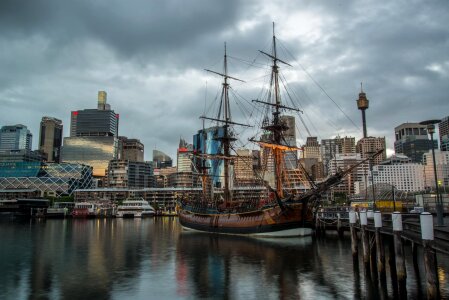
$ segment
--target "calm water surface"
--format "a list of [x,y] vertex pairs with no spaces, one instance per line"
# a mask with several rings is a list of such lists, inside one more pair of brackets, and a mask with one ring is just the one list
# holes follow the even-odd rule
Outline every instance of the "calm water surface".
[[[342,240],[332,235],[317,239],[311,237],[275,240],[220,236],[182,231],[177,218],[153,218],[155,219],[133,220],[108,219],[94,220],[0,221],[0,299],[380,299],[392,299],[396,296],[392,288],[388,265],[387,283],[382,286],[365,275],[361,263],[359,268],[353,266],[349,236]],[[425,281],[418,276],[425,273],[420,261],[416,271],[410,257],[410,247],[406,246],[408,295],[410,299],[425,298]],[[448,280],[449,260],[448,256],[438,256],[440,284],[443,298],[449,298]],[[388,263],[388,246],[386,251]]]

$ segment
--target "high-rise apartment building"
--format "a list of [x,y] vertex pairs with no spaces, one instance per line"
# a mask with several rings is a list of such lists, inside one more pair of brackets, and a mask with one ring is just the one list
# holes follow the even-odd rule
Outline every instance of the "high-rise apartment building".
[[445,116],[438,125],[439,129],[439,131],[440,147],[441,151],[449,151],[449,116]]
[[301,162],[306,172],[314,179],[319,179],[324,177],[324,166],[322,162],[321,150],[321,146],[318,141],[317,137],[307,137],[306,143],[303,147]]
[[8,152],[11,150],[20,150],[31,151],[32,145],[32,133],[28,130],[27,126],[20,124],[15,125],[3,126],[0,130],[0,152]]
[[50,117],[44,116],[41,121],[40,126],[39,150],[46,155],[47,162],[53,162],[60,163],[61,145],[62,147],[63,128],[62,121],[58,119]]
[[110,160],[116,159],[118,154],[118,140],[117,136],[118,132],[119,116],[106,103],[106,92],[100,91],[98,95],[98,109],[89,109],[74,111],[71,114],[71,124],[70,137],[64,138],[64,145],[62,148],[62,162],[81,163],[92,166],[94,176],[99,177],[104,177]]
[[360,139],[357,143],[356,148],[357,153],[360,153],[362,159],[365,159],[369,157],[380,150],[383,150],[381,154],[377,156],[373,159],[373,165],[377,165],[381,162],[386,159],[386,144],[385,137],[368,137]]
[[[395,140],[394,145],[396,154],[402,154],[407,156],[411,158],[413,162],[421,163],[423,160],[423,154],[427,152],[431,149],[431,142],[428,136],[426,125],[421,125],[418,123],[403,123],[395,128]],[[434,146],[436,150],[438,141],[434,140]]]
[[153,168],[151,162],[143,162],[124,160],[110,160],[108,168],[108,178],[107,182],[109,187],[118,188],[127,188],[134,189],[147,188],[152,187],[153,173]]
[[329,166],[329,162],[334,158],[336,154],[356,154],[355,137],[342,137],[338,136],[333,139],[325,139],[321,140],[321,147],[320,151],[322,160],[324,167],[324,175],[328,175]]
[[307,137],[306,143],[303,147],[303,158],[314,158],[320,160],[321,160],[320,145],[318,141],[317,137]]
[[[332,188],[335,192],[345,193],[347,195],[351,195],[355,193],[355,183],[365,181],[368,175],[368,163],[363,163],[356,168],[351,171],[348,175],[344,177],[341,183]],[[346,170],[359,163],[363,160],[360,153],[354,154],[336,154],[334,158],[330,161],[329,166],[329,174],[334,175],[339,170]]]

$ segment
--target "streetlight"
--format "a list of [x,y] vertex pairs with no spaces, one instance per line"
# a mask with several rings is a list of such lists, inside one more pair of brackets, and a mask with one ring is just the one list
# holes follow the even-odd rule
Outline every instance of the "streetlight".
[[442,202],[439,195],[439,189],[437,175],[436,164],[434,148],[434,144],[433,135],[435,132],[435,124],[439,123],[442,120],[426,120],[428,121],[424,121],[420,122],[421,125],[425,125],[427,126],[427,130],[430,135],[431,139],[431,148],[433,160],[434,176],[435,181],[436,197],[436,202],[437,222],[437,226],[444,226],[443,211],[443,207]]

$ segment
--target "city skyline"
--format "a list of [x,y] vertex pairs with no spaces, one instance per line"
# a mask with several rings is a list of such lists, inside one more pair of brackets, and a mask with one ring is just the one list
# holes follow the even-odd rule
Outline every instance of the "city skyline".
[[[91,6],[89,2],[65,4],[54,1],[44,1],[38,5],[1,2],[0,7],[0,39],[4,47],[0,52],[0,102],[3,112],[0,125],[25,124],[33,134],[33,145],[37,145],[40,118],[47,115],[61,119],[64,125],[64,137],[69,136],[70,111],[95,107],[96,92],[100,90],[108,91],[109,101],[121,116],[120,135],[138,137],[146,147],[145,159],[150,160],[153,148],[164,151],[174,158],[180,135],[189,141],[201,126],[198,116],[202,115],[205,97],[210,104],[220,81],[205,73],[204,67],[220,71],[219,60],[222,54],[223,42],[227,42],[229,56],[250,61],[270,42],[272,21],[276,22],[276,36],[289,52],[279,53],[294,67],[284,69],[293,90],[299,95],[311,133],[320,140],[340,136],[362,137],[361,115],[356,105],[361,81],[370,104],[367,114],[368,136],[386,137],[388,150],[394,148],[394,127],[404,123],[446,117],[449,111],[446,85],[449,74],[449,55],[446,50],[449,29],[445,25],[449,12],[447,2],[396,2],[381,5],[373,1],[319,4],[307,1],[290,4],[280,2],[199,2],[189,5],[179,2],[153,4],[139,1],[124,5],[119,2]],[[248,71],[248,66],[232,59],[230,66],[232,75],[250,82],[261,75],[256,71]],[[234,85],[234,88],[248,99],[253,99],[259,92],[255,85]],[[342,109],[345,114],[341,113],[332,102],[307,74],[311,76]],[[300,126],[300,139],[305,143],[305,130]]]

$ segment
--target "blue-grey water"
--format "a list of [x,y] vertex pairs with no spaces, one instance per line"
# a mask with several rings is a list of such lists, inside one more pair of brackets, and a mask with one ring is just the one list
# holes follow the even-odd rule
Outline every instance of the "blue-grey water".
[[[221,236],[182,231],[177,218],[166,218],[140,219],[56,220],[0,221],[0,299],[392,299],[397,297],[393,289],[387,262],[387,282],[383,285],[366,276],[362,264],[358,269],[353,265],[349,236],[341,240],[335,235],[328,235],[324,238],[258,239],[229,236]],[[418,259],[418,269],[414,268],[410,253],[410,247],[406,244],[407,262],[407,294],[410,299],[426,298],[423,259]],[[443,298],[449,298],[448,280],[449,260],[447,256],[438,255],[438,273]]]

